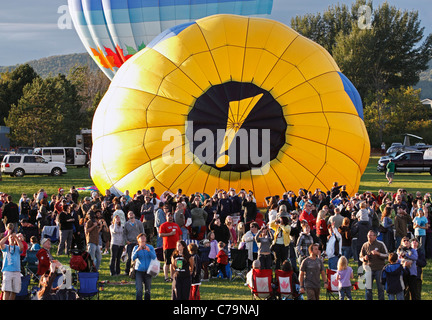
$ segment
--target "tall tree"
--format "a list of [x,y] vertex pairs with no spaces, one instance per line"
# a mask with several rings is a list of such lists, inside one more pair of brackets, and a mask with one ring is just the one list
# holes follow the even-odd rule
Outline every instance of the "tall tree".
[[[421,25],[417,11],[400,10],[396,6],[391,6],[386,2],[374,10],[372,1],[357,0],[350,9],[345,5],[339,5],[331,7],[322,14],[310,15],[293,18],[291,24],[293,28],[303,35],[310,38],[320,44],[331,53],[342,71],[354,84],[364,100],[369,92],[415,85],[419,80],[420,73],[427,69],[428,63],[432,56],[432,35],[424,36],[424,29]],[[358,9],[370,8],[370,16],[366,17],[364,12]],[[370,26],[361,23],[363,18],[370,19]]]
[[13,105],[5,122],[11,129],[11,138],[17,145],[42,146],[52,146],[75,145],[75,135],[79,133],[82,116],[80,110],[81,106],[79,102],[77,91],[74,85],[63,75],[59,75],[45,79],[38,78],[24,87],[23,94],[16,105]]
[[28,64],[24,64],[19,66],[11,72],[7,72],[0,74],[0,126],[5,124],[4,120],[8,115],[10,109],[13,104],[16,104],[21,97],[23,93],[23,89],[27,84],[32,83],[33,80],[39,77],[33,68]]

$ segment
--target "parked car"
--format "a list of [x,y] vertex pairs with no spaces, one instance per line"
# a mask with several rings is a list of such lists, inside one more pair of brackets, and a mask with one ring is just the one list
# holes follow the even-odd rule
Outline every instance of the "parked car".
[[[432,148],[425,151],[412,151],[404,152],[392,159],[395,164],[395,172],[415,172],[413,173],[429,172],[432,176]],[[383,159],[381,158],[378,162],[377,171],[381,172],[385,172],[389,159]]]
[[32,175],[41,175],[46,174],[55,176],[59,176],[67,173],[67,169],[64,163],[60,162],[52,162],[48,161],[41,156],[24,154],[7,154],[3,159],[1,163],[1,174],[9,174],[12,176],[21,177],[27,174]]
[[76,147],[38,147],[33,150],[33,154],[40,155],[49,161],[57,161],[62,162],[67,165],[72,165],[81,167],[87,165],[88,160],[86,152],[80,148]]

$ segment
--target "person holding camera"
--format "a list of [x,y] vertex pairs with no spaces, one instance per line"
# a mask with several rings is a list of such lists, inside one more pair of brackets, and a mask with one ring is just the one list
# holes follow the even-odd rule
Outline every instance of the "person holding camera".
[[91,209],[88,213],[88,221],[86,222],[84,227],[87,245],[87,249],[95,266],[96,270],[99,270],[100,265],[102,260],[102,256],[101,251],[99,247],[99,234],[104,226],[101,221],[96,218],[96,212]]
[[255,236],[255,241],[258,247],[258,259],[261,265],[261,269],[271,269],[272,267],[271,245],[273,240],[273,236],[268,226],[264,224],[259,231]]
[[290,235],[291,231],[291,227],[290,222],[288,217],[284,216],[278,216],[275,220],[270,222],[269,227],[274,231],[274,235],[272,244],[271,248],[275,255],[275,265],[276,269],[280,269],[283,262],[289,258],[290,254],[289,248],[291,241]]
[[367,237],[368,241],[364,243],[360,251],[359,259],[363,262],[363,266],[366,271],[366,287],[365,300],[372,300],[373,296],[372,291],[373,284],[373,280],[375,280],[377,284],[378,294],[378,300],[384,300],[384,290],[382,285],[381,280],[382,271],[385,265],[388,258],[388,251],[384,243],[377,240],[377,233],[373,230],[369,230]]
[[[23,245],[16,233],[12,233],[0,239],[0,247],[2,251],[3,259],[2,276],[2,284],[3,300],[15,300],[15,296],[20,292],[21,288],[21,264],[20,255],[23,250]],[[8,244],[5,243],[8,241]]]

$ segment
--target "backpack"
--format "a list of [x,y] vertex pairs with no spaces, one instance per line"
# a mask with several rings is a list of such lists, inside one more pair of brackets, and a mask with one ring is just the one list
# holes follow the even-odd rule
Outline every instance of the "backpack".
[[81,254],[77,255],[72,255],[72,256],[70,260],[70,266],[73,270],[80,271],[85,271],[87,268],[87,263]]

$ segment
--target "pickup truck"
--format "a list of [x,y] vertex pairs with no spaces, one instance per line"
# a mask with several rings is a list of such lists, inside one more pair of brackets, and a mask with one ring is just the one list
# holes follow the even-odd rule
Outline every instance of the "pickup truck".
[[[397,156],[392,159],[395,164],[395,172],[411,172],[415,173],[428,172],[432,175],[432,150],[429,149],[424,152],[420,151],[414,151],[404,152]],[[378,162],[377,171],[381,172],[385,172],[389,159],[381,158]]]

